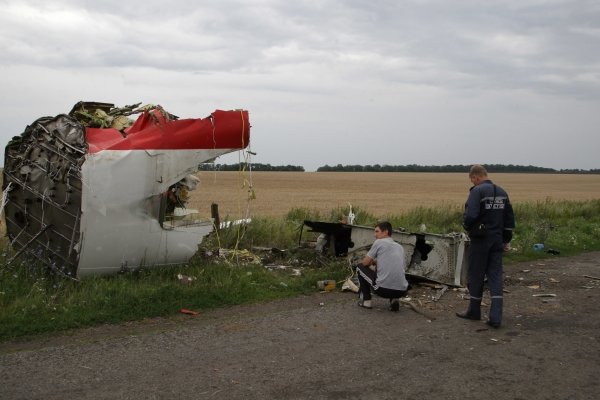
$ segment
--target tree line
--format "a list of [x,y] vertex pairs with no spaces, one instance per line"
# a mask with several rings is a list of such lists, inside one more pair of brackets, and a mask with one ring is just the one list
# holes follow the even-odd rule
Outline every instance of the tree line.
[[[467,173],[472,165],[443,165],[439,166],[431,165],[418,165],[414,164],[404,165],[382,165],[378,164],[372,165],[346,165],[339,164],[331,166],[327,165],[319,167],[316,171],[319,172],[436,172],[438,173],[449,172]],[[600,169],[558,169],[540,167],[529,165],[528,166],[508,164],[485,164],[486,169],[492,173],[547,173],[570,174],[600,174]],[[257,171],[284,171],[305,172],[304,167],[292,165],[276,165],[257,163],[246,164],[242,163],[228,164],[205,163],[199,165],[199,171],[238,171],[243,169]]]
[[[377,164],[373,165],[346,165],[338,164],[334,166],[326,165],[318,168],[316,172],[458,172],[465,173],[470,170],[471,165],[444,165],[440,166],[428,165],[418,165],[414,164],[406,165],[381,165]],[[588,170],[578,169],[563,169],[557,170],[552,168],[538,167],[529,165],[527,166],[508,164],[509,165],[497,164],[485,164],[486,169],[490,172],[531,173],[553,173],[576,174],[600,174],[600,169],[592,169]]]
[[199,165],[199,171],[239,171],[243,169],[255,171],[290,171],[303,172],[305,171],[304,167],[300,166],[288,165],[276,165],[256,163],[246,164],[240,163],[228,164],[205,163]]

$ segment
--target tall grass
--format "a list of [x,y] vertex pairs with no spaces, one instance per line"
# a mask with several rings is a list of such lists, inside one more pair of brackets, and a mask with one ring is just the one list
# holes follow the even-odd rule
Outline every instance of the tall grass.
[[541,202],[517,204],[514,209],[517,220],[517,228],[514,235],[513,246],[518,250],[511,255],[513,260],[527,260],[539,253],[533,251],[533,245],[537,243],[543,243],[545,250],[551,249],[559,251],[561,255],[572,255],[587,251],[600,250],[600,200],[595,200],[583,202],[561,201],[546,200]]
[[[105,323],[114,323],[151,317],[173,315],[183,308],[199,310],[297,295],[317,290],[314,282],[324,279],[342,280],[349,275],[348,263],[343,259],[330,259],[325,262],[312,250],[298,247],[301,231],[303,241],[315,239],[315,234],[302,230],[303,220],[319,220],[335,222],[348,213],[349,208],[337,208],[324,217],[312,209],[291,209],[285,218],[254,218],[249,225],[236,225],[212,235],[204,241],[198,254],[186,265],[148,269],[106,277],[95,277],[74,281],[47,274],[43,267],[29,261],[7,265],[2,258],[9,256],[6,246],[0,260],[0,340]],[[533,243],[544,243],[545,247],[559,251],[561,256],[600,249],[600,200],[580,202],[547,200],[542,202],[523,203],[515,205],[517,225],[512,244],[514,250],[507,255],[506,263],[555,256],[547,253],[533,251]],[[402,227],[410,231],[418,231],[423,223],[429,233],[444,233],[461,230],[462,209],[454,206],[444,206],[433,209],[418,207],[404,214],[381,216],[360,208],[353,209],[358,225],[372,226],[379,220],[387,219],[397,228]],[[196,278],[185,285],[177,278],[178,274]],[[224,256],[217,256],[219,248],[238,249]],[[267,264],[289,266],[285,269],[265,268]],[[256,255],[250,262],[243,258],[248,255]]]
[[[150,317],[174,315],[182,309],[200,310],[292,296],[315,291],[317,280],[329,279],[342,280],[348,275],[347,265],[340,261],[323,266],[304,265],[299,276],[293,268],[282,270],[270,270],[260,265],[252,264],[240,266],[224,261],[208,261],[197,258],[188,264],[175,267],[147,269],[113,276],[87,278],[78,282],[50,276],[41,268],[28,268],[23,265],[16,268],[1,268],[0,273],[2,288],[0,295],[0,340],[99,324],[136,320]],[[188,283],[181,283],[178,274],[194,279]]]

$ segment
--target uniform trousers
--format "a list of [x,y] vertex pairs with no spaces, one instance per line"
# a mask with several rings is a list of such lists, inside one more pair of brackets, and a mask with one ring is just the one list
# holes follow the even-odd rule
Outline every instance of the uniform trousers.
[[503,270],[502,263],[503,247],[501,235],[489,235],[484,237],[471,238],[469,253],[469,262],[467,280],[467,285],[470,296],[470,301],[467,313],[474,318],[481,318],[481,303],[483,295],[485,277],[487,276],[488,287],[490,292],[491,302],[489,317],[489,321],[496,324],[500,324],[502,319],[503,299]]
[[408,290],[399,290],[391,289],[379,286],[376,282],[377,278],[377,274],[370,267],[359,264],[355,266],[358,274],[359,284],[359,295],[364,300],[371,300],[371,290],[380,297],[391,299],[400,298],[405,296]]

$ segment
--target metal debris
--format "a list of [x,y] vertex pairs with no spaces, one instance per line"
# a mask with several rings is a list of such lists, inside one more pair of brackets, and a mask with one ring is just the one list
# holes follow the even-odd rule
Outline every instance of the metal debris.
[[261,258],[256,255],[245,249],[227,249],[219,248],[219,255],[220,257],[229,261],[235,261],[238,263],[251,264],[255,264],[262,265]]
[[598,277],[587,275],[583,275],[583,277],[594,280],[600,280],[600,277]]
[[199,313],[195,311],[187,309],[181,309],[180,312],[181,313],[193,316],[197,316]]
[[448,289],[448,286],[446,285],[442,285],[442,287],[433,298],[433,301],[437,302]]
[[183,275],[182,274],[178,274],[177,277],[180,283],[184,284],[185,285],[189,284],[195,280],[196,280],[196,277]]
[[422,315],[428,319],[429,320],[436,320],[435,316],[432,315],[426,311],[420,306],[418,306],[413,302],[407,298],[400,298],[400,303],[410,308],[417,313]]
[[[208,118],[180,119],[157,106],[138,108],[139,104],[118,108],[108,103],[78,102],[68,114],[39,118],[26,128],[22,134],[13,138],[6,146],[2,189],[7,202],[4,209],[8,237],[16,257],[23,254],[57,272],[73,278],[96,274],[105,274],[157,265],[184,263],[195,254],[199,243],[214,227],[211,219],[192,218],[179,206],[168,212],[168,195],[172,189],[180,187],[189,175],[197,171],[199,163],[248,146],[250,133],[248,114],[245,110],[215,111]],[[137,112],[141,113],[135,121],[127,122],[128,116]]]
[[[401,229],[392,231],[392,238],[404,247],[406,261],[406,275],[422,278],[451,286],[465,286],[468,261],[468,254],[467,249],[470,242],[467,236],[461,233],[441,234],[434,234],[422,232],[412,233]],[[361,258],[368,250],[374,241],[372,227],[348,224],[341,222],[335,223],[305,220],[300,233],[299,243],[301,242],[305,225],[310,228],[309,232],[320,233],[315,246],[316,251],[320,253],[330,253],[335,256],[343,256],[347,255],[349,259]]]
[[359,287],[352,281],[353,280],[349,278],[344,281],[344,282],[341,289],[343,291],[350,291],[356,293],[360,292],[359,291]]

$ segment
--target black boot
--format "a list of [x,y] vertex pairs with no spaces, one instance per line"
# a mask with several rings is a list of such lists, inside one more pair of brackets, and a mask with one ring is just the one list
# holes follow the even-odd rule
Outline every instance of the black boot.
[[459,313],[461,312],[456,312],[456,315],[457,317],[471,320],[481,320],[481,318],[480,316],[476,316],[472,314],[469,313],[469,311],[466,311],[466,312]]
[[489,319],[486,323],[490,326],[495,328],[499,328],[501,324],[502,316],[503,302],[503,298],[496,297],[491,299],[491,303]]
[[481,320],[481,313],[480,309],[481,303],[481,299],[475,299],[471,298],[470,301],[469,306],[466,312],[461,313],[457,312],[456,315],[457,317],[466,319],[475,320]]

